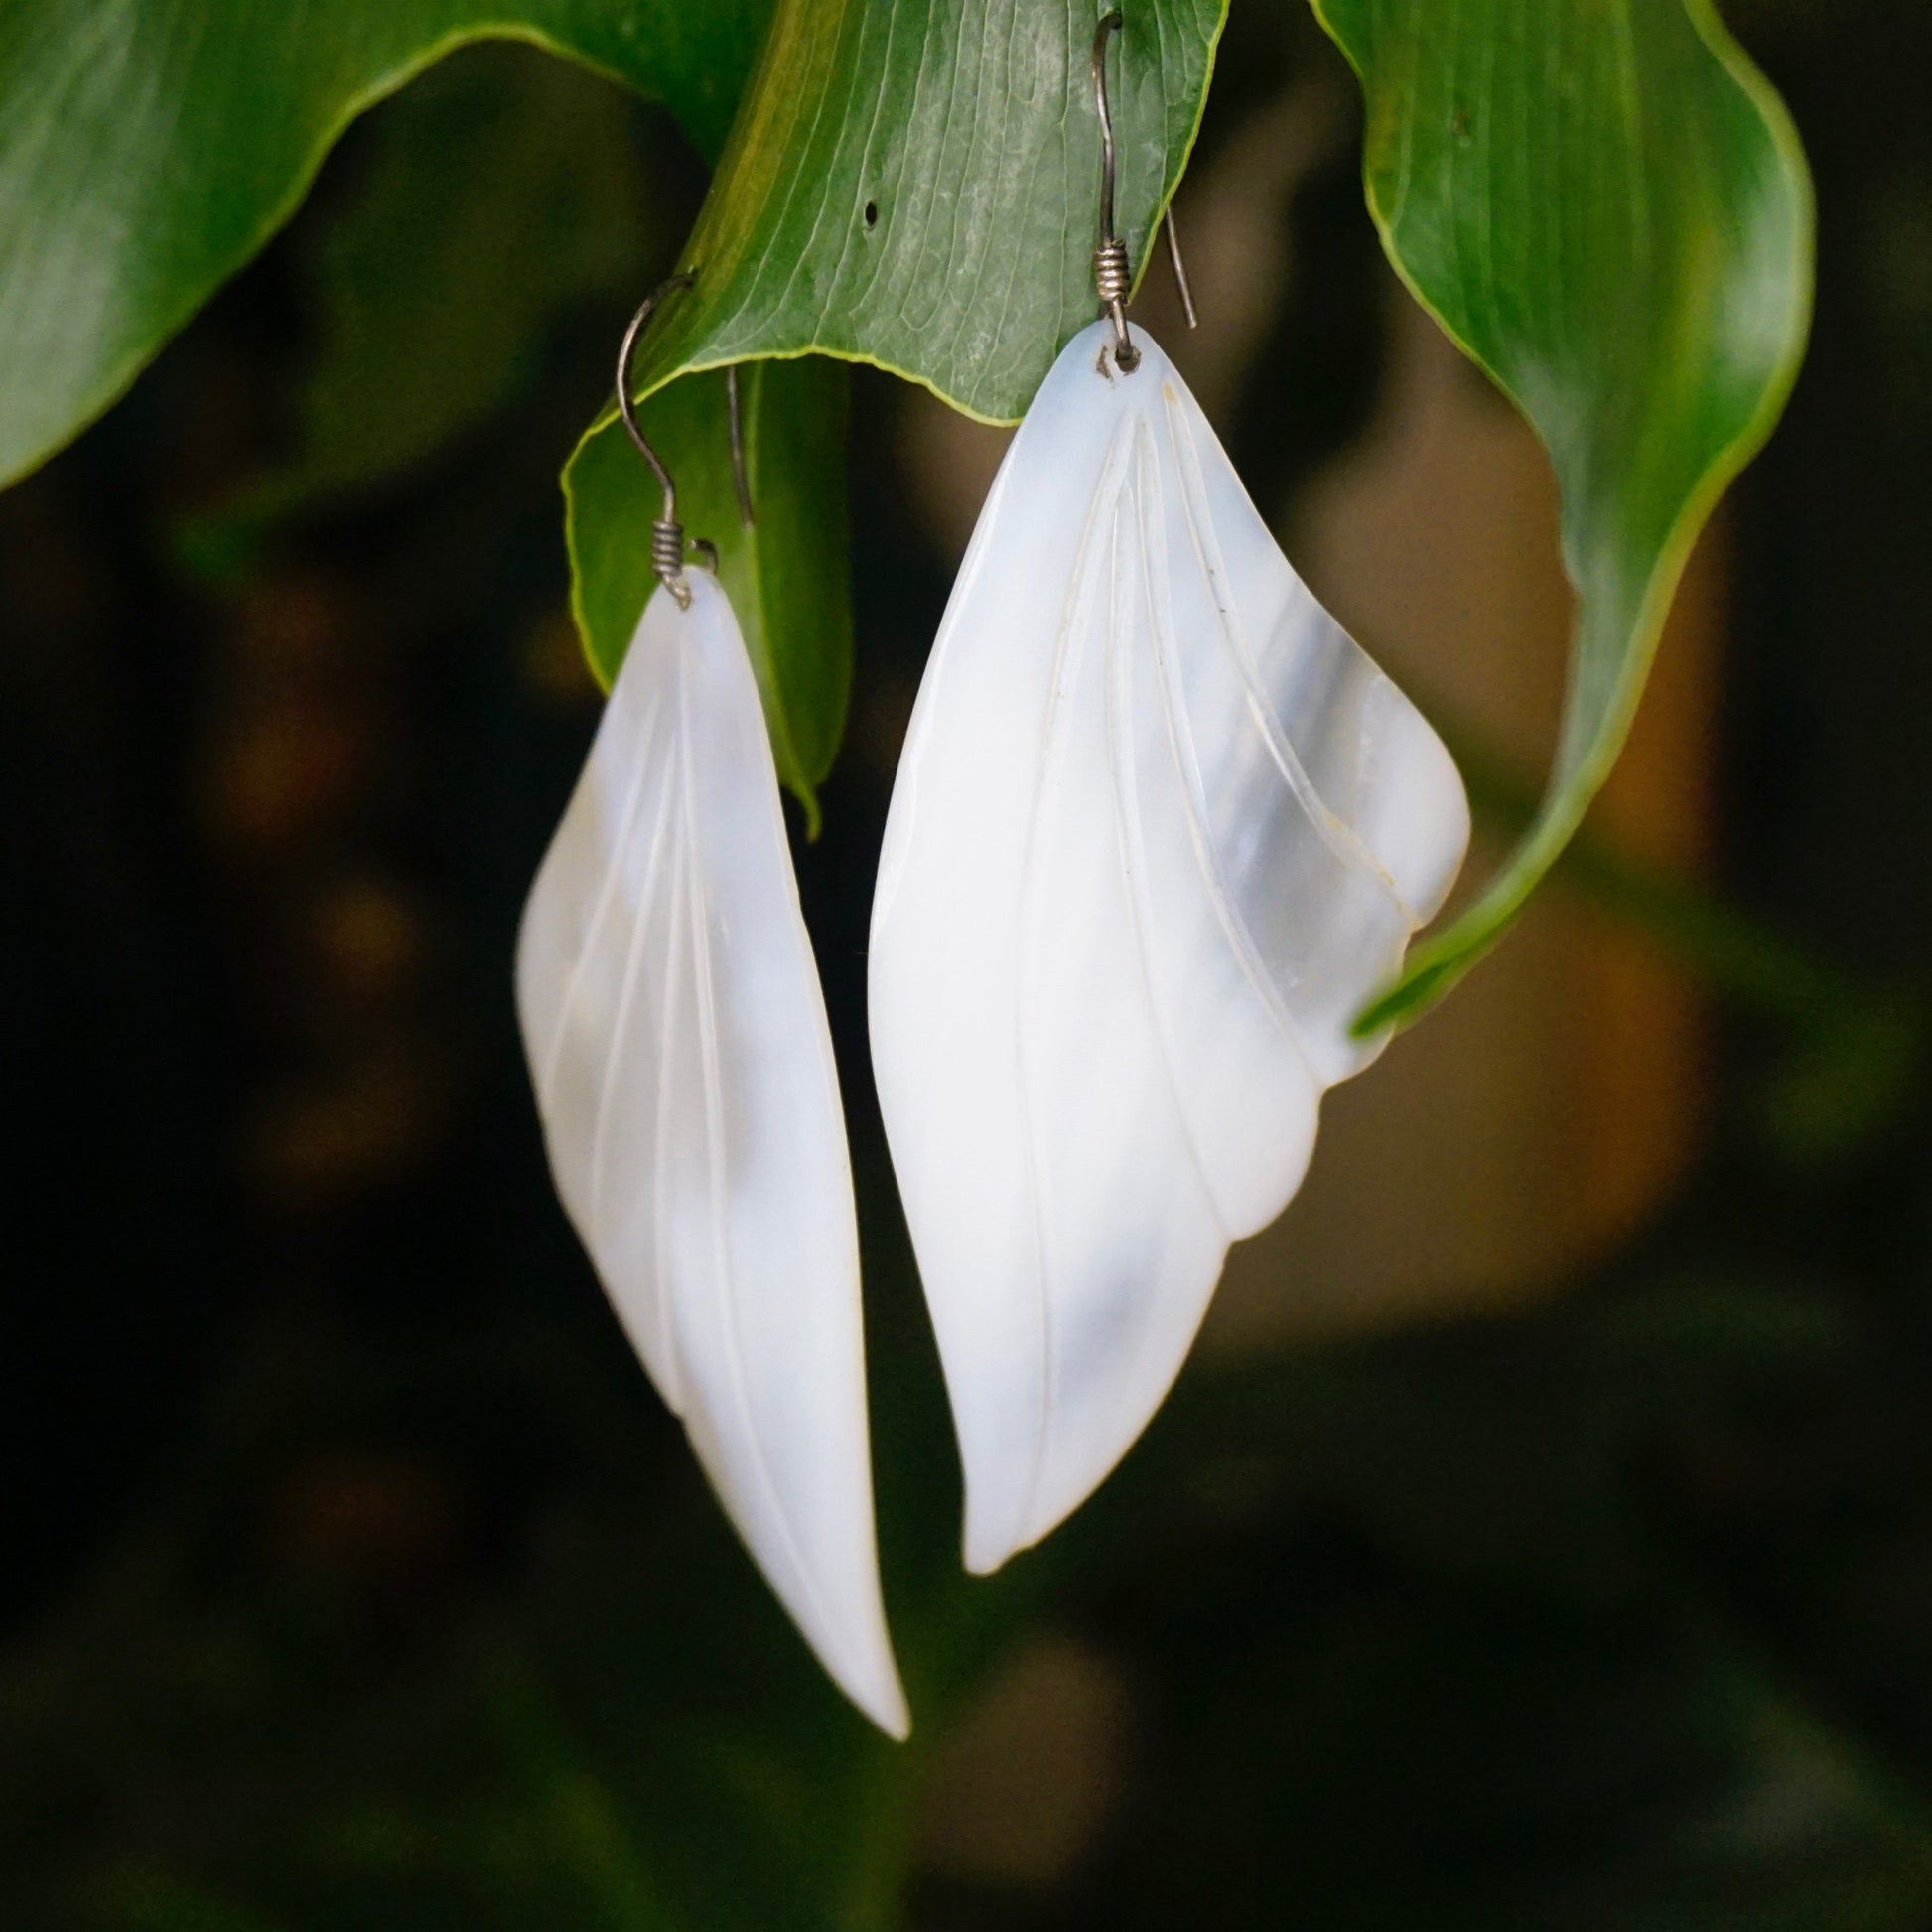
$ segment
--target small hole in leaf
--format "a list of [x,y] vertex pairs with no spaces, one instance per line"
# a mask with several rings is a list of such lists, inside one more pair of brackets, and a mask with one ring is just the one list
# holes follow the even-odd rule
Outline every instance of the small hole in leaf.
[[864,208],[864,217],[866,228],[871,229],[877,226],[879,214],[877,201],[868,201]]

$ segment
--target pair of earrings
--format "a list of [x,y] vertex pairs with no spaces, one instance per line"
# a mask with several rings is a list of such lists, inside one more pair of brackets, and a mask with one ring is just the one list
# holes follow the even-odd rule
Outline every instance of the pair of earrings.
[[[984,506],[926,669],[896,781],[876,894],[869,974],[872,1052],[892,1156],[939,1344],[966,1475],[966,1564],[985,1573],[1050,1531],[1098,1485],[1141,1432],[1177,1374],[1232,1243],[1273,1221],[1300,1187],[1323,1091],[1374,1057],[1350,1024],[1448,895],[1468,838],[1468,809],[1454,764],[1425,720],[1317,604],[1279,549],[1186,387],[1158,346],[1125,317],[1129,263],[1113,224],[1113,145],[1103,62],[1117,12],[1098,24],[1091,57],[1104,159],[1096,284],[1106,314],[1068,343],[1029,409]],[[666,491],[651,550],[657,577],[584,771],[533,889],[518,947],[519,1013],[559,1192],[641,1357],[775,1590],[840,1688],[890,1734],[908,1727],[884,1616],[874,1543],[856,1229],[838,1087],[757,689],[730,604],[710,570],[687,567],[669,481],[631,418],[625,373],[645,304],[620,355],[619,404]]]

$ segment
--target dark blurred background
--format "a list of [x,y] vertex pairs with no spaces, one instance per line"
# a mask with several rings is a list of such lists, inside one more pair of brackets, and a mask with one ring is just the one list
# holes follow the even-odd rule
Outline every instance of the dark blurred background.
[[[1501,953],[1330,1107],[1310,1185],[1281,1225],[1240,1252],[1176,1398],[1093,1506],[990,1583],[958,1574],[958,1474],[864,1064],[863,950],[877,844],[904,714],[1000,439],[871,370],[855,372],[851,487],[859,669],[850,735],[799,867],[840,1049],[860,1184],[887,1590],[919,1729],[898,1751],[844,1709],[762,1588],[621,1336],[549,1189],[515,1037],[508,968],[518,908],[598,715],[567,613],[557,470],[602,397],[621,322],[687,232],[705,177],[666,119],[527,48],[461,52],[349,131],[296,221],[83,440],[0,499],[0,1088],[12,1116],[0,1345],[6,1531],[0,1563],[0,1926],[25,1932],[331,1932],[345,1927],[1469,1928],[1913,1928],[1932,1925],[1932,804],[1924,720],[1932,693],[1932,27],[1917,0],[1741,0],[1728,14],[1793,107],[1819,182],[1817,334],[1783,429],[1720,513],[1691,571],[1631,752],[1578,851]],[[1353,83],[1302,10],[1238,7],[1179,212],[1204,321],[1186,342],[1159,265],[1144,300],[1306,576],[1451,735],[1494,857],[1549,756],[1568,619],[1548,470],[1531,436],[1397,290],[1361,207]]]

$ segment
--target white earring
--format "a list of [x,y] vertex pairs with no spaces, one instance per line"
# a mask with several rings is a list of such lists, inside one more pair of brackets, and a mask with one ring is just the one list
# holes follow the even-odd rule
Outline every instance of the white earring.
[[903,1738],[909,1725],[885,1622],[874,1538],[857,1236],[850,1168],[828,1026],[792,871],[767,731],[738,621],[713,571],[686,565],[671,481],[637,425],[628,399],[630,350],[656,303],[683,275],[649,297],[627,331],[619,363],[619,407],[666,493],[651,545],[658,577],[610,696],[589,759],[532,889],[520,931],[516,976],[519,1017],[557,1190],[653,1382],[684,1428],[720,1499],[784,1605],[838,1686],[885,1731]]
[[1096,281],[1109,312],[1065,347],[1029,409],[985,505],[934,646],[899,764],[880,871],[871,941],[872,1053],[895,1166],[941,1351],[967,1480],[966,1564],[984,1573],[1051,1530],[1098,1485],[1141,1432],[1180,1369],[1231,1243],[1271,1223],[1301,1185],[1324,1088],[1365,1066],[1382,1042],[1352,1037],[1351,1023],[1446,897],[1467,844],[1468,808],[1454,763],[1420,714],[1325,613],[1287,563],[1186,387],[1158,346],[1126,323],[1127,250],[1112,232],[1112,151],[1103,63],[1116,12],[1095,33],[1092,68],[1106,154]]

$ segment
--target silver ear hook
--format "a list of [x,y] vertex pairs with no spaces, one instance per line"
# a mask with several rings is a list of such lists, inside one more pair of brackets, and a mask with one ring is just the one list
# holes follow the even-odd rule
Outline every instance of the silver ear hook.
[[[1116,155],[1106,78],[1106,55],[1109,39],[1123,28],[1122,14],[1116,7],[1097,22],[1091,50],[1091,71],[1103,146],[1100,204],[1100,239],[1093,256],[1097,294],[1114,323],[1116,365],[1130,374],[1141,359],[1127,329],[1125,306],[1133,280],[1125,241],[1114,232]],[[1169,249],[1189,329],[1197,327],[1197,317],[1170,207],[1165,224]]]
[[727,387],[729,435],[734,483],[742,527],[749,530],[756,525],[744,455],[738,366],[735,362],[727,367]]
[[[641,429],[630,395],[630,368],[637,343],[654,310],[668,294],[692,286],[695,276],[687,271],[668,278],[645,298],[626,329],[619,351],[616,388],[619,413],[629,436],[649,465],[663,492],[661,514],[651,525],[650,555],[653,572],[682,610],[690,607],[691,593],[684,576],[685,532],[676,515],[676,488],[668,470]],[[735,484],[743,526],[752,528],[753,512],[744,462],[736,365],[727,370],[731,452]],[[694,546],[709,555],[714,572],[717,566],[717,548],[704,539]]]
[[1181,253],[1173,208],[1171,203],[1164,219],[1164,227],[1173,268],[1188,328],[1192,330],[1198,327],[1197,315]]
[[667,469],[645,435],[637,419],[630,396],[630,366],[637,341],[654,311],[666,295],[692,285],[693,275],[687,272],[669,277],[646,297],[631,320],[621,341],[618,361],[616,391],[620,415],[630,438],[649,465],[662,490],[662,513],[651,525],[650,557],[654,573],[682,610],[690,606],[691,592],[683,576],[684,530],[676,515],[676,486]]
[[1106,80],[1106,56],[1109,39],[1122,28],[1122,14],[1115,8],[1097,22],[1091,50],[1091,73],[1103,145],[1099,215],[1100,237],[1093,256],[1096,291],[1114,326],[1116,366],[1130,374],[1141,358],[1128,334],[1125,306],[1132,279],[1126,244],[1114,231],[1116,156]]

